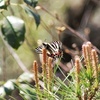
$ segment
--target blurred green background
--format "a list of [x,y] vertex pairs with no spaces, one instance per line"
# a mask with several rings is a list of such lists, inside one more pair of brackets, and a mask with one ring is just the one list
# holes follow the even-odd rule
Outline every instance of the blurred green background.
[[[56,40],[58,40],[58,35],[56,29],[57,26],[61,26],[61,23],[58,23],[54,18],[44,11],[40,9],[38,12],[41,18],[41,23],[37,29],[36,26],[35,21],[34,19],[29,17],[21,7],[17,6],[11,4],[8,8],[6,12],[5,10],[4,13],[6,16],[13,15],[19,17],[25,21],[26,31],[25,36],[25,40],[23,44],[17,49],[19,50],[14,50],[18,55],[20,59],[23,63],[29,70],[30,71],[32,71],[32,67],[34,59],[35,60],[39,60],[39,56],[36,53],[34,49],[38,46],[37,43],[38,40],[42,40],[44,43],[44,41],[49,42]],[[19,66],[18,65],[16,61],[9,52],[9,51],[4,44],[0,38],[0,80],[4,80],[4,81],[8,79],[16,78],[23,72]],[[70,0],[38,0],[38,4],[42,5],[44,7],[54,15],[58,14],[61,20],[62,18],[62,20],[67,22],[67,10],[71,7],[73,8],[78,7],[80,8],[82,4],[83,0],[74,0],[76,1]],[[91,18],[92,22],[97,24],[100,25],[100,23],[98,23],[98,21],[100,18],[100,9],[98,8],[97,10]],[[19,4],[23,4],[23,0],[11,0],[11,3]],[[0,13],[0,23],[2,23],[3,17]]]
[[[49,31],[51,32],[51,33],[54,37],[52,37],[44,28],[41,23],[37,29],[36,26],[34,19],[29,17],[21,7],[13,5],[10,5],[7,9],[7,11],[4,11],[4,14],[7,16],[13,15],[18,17],[24,20],[25,21],[26,31],[25,36],[25,40],[23,44],[17,49],[19,50],[13,50],[16,52],[23,63],[31,72],[32,70],[32,65],[34,60],[37,59],[38,59],[38,54],[36,54],[34,50],[37,46],[37,40],[39,39],[43,41],[49,42],[53,41],[53,38],[55,37],[56,39],[54,40],[58,40],[56,32],[54,31],[55,29],[53,24],[58,24],[56,20],[49,15],[43,11],[40,10],[38,11],[43,21],[48,27],[48,28],[50,27]],[[9,51],[4,44],[0,38],[0,53],[1,51],[0,58],[0,80],[5,80],[9,79],[16,78],[23,72],[20,68],[16,62],[16,61],[9,52]],[[66,0],[63,1],[63,2],[60,0],[55,1],[51,0],[39,0],[38,3],[42,5],[47,9],[54,14],[57,13],[59,13],[59,15],[62,15],[63,13],[65,3],[65,1],[68,6],[70,4],[67,4]],[[10,2],[12,3],[19,4],[23,4],[23,0],[11,0]],[[4,16],[0,15],[0,21],[2,24],[3,17]],[[71,0],[67,1],[69,2]]]

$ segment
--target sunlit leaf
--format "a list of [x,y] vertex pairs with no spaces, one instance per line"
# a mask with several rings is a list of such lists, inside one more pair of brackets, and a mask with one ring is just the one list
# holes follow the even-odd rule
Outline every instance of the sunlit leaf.
[[37,100],[36,94],[36,90],[32,87],[31,87],[27,84],[20,84],[18,88],[19,88],[20,94],[25,98],[23,99],[30,100]]
[[[13,82],[15,82],[14,78],[13,80],[8,80],[4,85],[0,87],[0,97],[5,97],[3,96],[10,95],[15,88]],[[0,99],[1,100],[1,98]]]
[[16,49],[18,49],[19,46],[23,43],[25,36],[25,24],[23,20],[14,16],[7,16],[4,20],[2,25],[1,28],[3,34],[5,39],[9,44],[11,46]]
[[18,81],[21,82],[26,82],[24,81],[28,82],[32,82],[33,80],[33,73],[28,73],[26,72],[24,73],[18,77]]
[[33,7],[37,7],[36,6],[38,2],[38,0],[24,0],[25,3]]
[[[6,93],[3,86],[1,87],[0,88],[0,96],[3,97],[7,94]],[[1,99],[0,98],[0,100],[1,100]]]
[[10,3],[10,0],[0,0],[0,9],[7,9],[7,7]]
[[35,21],[35,22],[37,26],[37,28],[40,23],[40,15],[34,12],[29,8],[28,7],[24,7],[24,8],[26,12],[30,17],[34,17]]
[[5,91],[7,95],[10,95],[11,93],[15,88],[13,82],[16,80],[9,80],[3,85],[5,86],[3,86]]

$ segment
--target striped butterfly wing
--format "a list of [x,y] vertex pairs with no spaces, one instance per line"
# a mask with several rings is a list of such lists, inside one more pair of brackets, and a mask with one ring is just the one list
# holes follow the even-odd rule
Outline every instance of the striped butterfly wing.
[[50,45],[52,53],[56,54],[54,53],[58,52],[59,54],[59,51],[62,51],[62,43],[58,41],[55,41],[50,44]]
[[43,44],[35,49],[37,53],[42,54],[42,49],[43,47],[46,48],[47,52],[47,55],[53,58],[59,58],[61,56],[62,50],[62,43],[58,41],[55,41],[50,43],[43,42],[45,43],[41,43]]
[[42,45],[41,45],[36,48],[35,47],[35,51],[39,54],[42,54],[42,49],[45,48],[46,50],[50,52],[50,48],[49,50],[50,47],[48,47],[48,43],[44,42],[43,41]]
[[62,43],[58,41],[55,41],[51,43],[51,45],[54,49],[53,52],[54,50],[53,55],[54,53],[54,58],[60,58],[62,55]]

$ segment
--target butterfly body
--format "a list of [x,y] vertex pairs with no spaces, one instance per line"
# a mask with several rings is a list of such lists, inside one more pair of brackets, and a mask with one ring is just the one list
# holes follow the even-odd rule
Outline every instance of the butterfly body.
[[49,43],[43,42],[42,45],[41,45],[35,49],[37,53],[42,54],[42,50],[44,47],[47,51],[47,55],[50,57],[55,58],[53,59],[60,58],[62,55],[62,43],[58,41],[56,41]]

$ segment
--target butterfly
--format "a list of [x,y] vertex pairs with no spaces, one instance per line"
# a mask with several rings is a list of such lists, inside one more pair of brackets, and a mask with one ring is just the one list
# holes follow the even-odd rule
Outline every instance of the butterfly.
[[48,56],[53,58],[54,59],[62,57],[62,43],[59,41],[55,41],[50,43],[45,42],[41,43],[43,44],[41,45],[35,49],[38,54],[42,54],[42,50],[44,47],[47,51],[47,54]]

